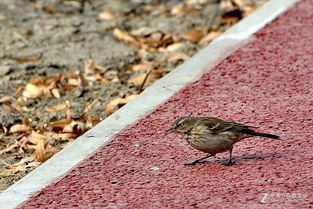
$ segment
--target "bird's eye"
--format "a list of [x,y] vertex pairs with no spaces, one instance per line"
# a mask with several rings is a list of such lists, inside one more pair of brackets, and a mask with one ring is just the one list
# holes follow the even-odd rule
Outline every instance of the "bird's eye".
[[179,128],[183,126],[183,122],[179,122],[176,127]]

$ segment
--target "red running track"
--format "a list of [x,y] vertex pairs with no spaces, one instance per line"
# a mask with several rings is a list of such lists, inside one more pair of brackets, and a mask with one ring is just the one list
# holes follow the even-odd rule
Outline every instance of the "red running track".
[[[81,163],[60,180],[46,188],[23,204],[20,208],[183,208],[313,208],[313,202],[313,152],[312,148],[313,118],[313,0],[305,0],[296,5],[256,34],[254,40],[245,45],[200,78],[195,83],[190,84],[153,112],[120,133],[108,144],[102,147],[91,157]],[[281,135],[281,140],[266,139],[257,137],[251,138],[237,144],[234,149],[235,165],[228,167],[221,165],[227,159],[228,153],[219,154],[217,158],[209,159],[208,163],[187,167],[181,164],[205,155],[191,148],[180,136],[174,134],[166,135],[164,132],[177,117],[186,115],[199,116],[215,116],[261,127],[260,131]]]

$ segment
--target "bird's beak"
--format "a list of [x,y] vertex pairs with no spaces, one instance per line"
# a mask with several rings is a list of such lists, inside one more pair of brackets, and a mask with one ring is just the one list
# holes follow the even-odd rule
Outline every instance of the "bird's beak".
[[169,129],[164,132],[167,134],[173,132],[175,130],[172,128]]

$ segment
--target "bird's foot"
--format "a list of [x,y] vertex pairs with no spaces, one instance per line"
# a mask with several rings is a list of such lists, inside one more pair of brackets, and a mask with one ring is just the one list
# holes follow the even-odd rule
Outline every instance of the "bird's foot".
[[225,164],[223,165],[225,166],[230,166],[235,164],[235,161],[229,161]]
[[194,161],[190,163],[185,163],[182,165],[190,166],[195,165],[200,163],[204,163],[201,161],[195,160],[197,161]]

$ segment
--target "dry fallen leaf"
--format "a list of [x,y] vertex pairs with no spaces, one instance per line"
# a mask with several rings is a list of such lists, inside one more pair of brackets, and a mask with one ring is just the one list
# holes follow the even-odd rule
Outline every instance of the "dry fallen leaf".
[[142,27],[141,28],[134,30],[131,32],[131,35],[138,37],[142,37],[146,36],[151,35],[151,34],[156,32],[160,30],[156,28]]
[[77,135],[78,136],[82,134],[87,130],[85,124],[81,122],[77,121],[72,121],[72,122],[68,124],[64,127],[62,132],[67,133],[73,133]]
[[56,98],[60,98],[61,97],[60,90],[56,88],[55,88],[51,90],[51,94]]
[[10,96],[2,96],[4,97],[0,98],[0,104],[3,103],[9,102],[13,102],[15,100],[14,97]]
[[212,1],[210,0],[187,0],[187,2],[186,3],[190,5],[199,4],[205,4],[209,1]]
[[34,158],[36,162],[44,162],[52,156],[58,151],[57,149],[52,147],[48,142],[47,136],[33,131],[30,135],[26,137],[26,136],[22,138],[19,142],[20,146],[20,151],[23,152],[23,151],[28,152],[34,152]]
[[173,15],[182,14],[186,14],[191,12],[195,9],[193,8],[188,7],[183,4],[177,4],[179,5],[175,5],[171,10],[171,14]]
[[26,58],[14,58],[17,62],[21,63],[36,62],[40,61],[42,57],[41,55],[38,56]]
[[157,48],[161,47],[165,47],[175,42],[171,34],[165,34],[159,31],[158,32],[152,33],[150,36],[141,38],[139,39],[142,48],[152,52],[156,51]]
[[196,43],[200,41],[205,34],[207,33],[207,29],[196,29],[194,30],[188,31],[181,34],[181,38],[182,38],[189,41]]
[[64,103],[59,104],[54,106],[47,106],[46,105],[45,110],[49,112],[53,112],[61,110],[66,108],[66,104]]
[[132,94],[134,95],[130,95],[124,98],[117,98],[110,101],[105,107],[105,111],[107,114],[108,115],[112,114],[114,111],[116,109],[121,107],[139,95],[135,94]]
[[7,144],[8,143],[2,140],[0,140],[0,146],[6,146]]
[[166,47],[166,51],[171,52],[177,51],[178,50],[184,47],[186,44],[178,42],[174,43]]
[[150,70],[153,66],[153,63],[151,63],[147,62],[147,63],[136,64],[131,66],[131,69],[134,71],[146,71]]
[[166,58],[167,62],[174,63],[178,62],[176,61],[181,61],[182,59],[182,61],[186,60],[190,58],[191,57],[184,53],[175,53],[177,54],[173,54],[169,56]]
[[71,115],[72,115],[70,102],[69,101],[65,101],[66,107],[66,119],[70,120],[72,118]]
[[77,137],[77,134],[71,133],[60,133],[48,132],[50,133],[45,133],[50,137],[48,138],[58,139],[56,140],[66,141],[71,140]]
[[161,5],[147,5],[144,9],[143,11],[148,14],[153,13],[161,13],[161,14],[166,12],[166,10],[165,6]]
[[27,133],[31,131],[31,128],[28,126],[24,124],[16,124],[12,126],[11,127],[9,131],[11,133],[17,133],[21,132],[23,133]]
[[134,37],[130,35],[126,32],[121,30],[122,29],[116,28],[115,28],[113,32],[114,36],[121,41],[126,43],[127,44],[128,44],[135,47],[139,47],[139,43],[138,42]]
[[60,119],[62,120],[55,121],[51,123],[50,122],[51,130],[54,132],[59,133],[63,131],[64,127],[65,127],[74,121],[71,119]]
[[36,98],[42,96],[44,93],[44,87],[42,86],[37,86],[30,83],[29,82],[26,86],[25,90],[23,92],[23,96],[25,96],[27,98]]
[[86,122],[87,123],[85,123],[87,128],[90,129],[96,125],[101,122],[101,120],[97,118],[88,118]]
[[146,76],[146,73],[140,73],[142,74],[135,75],[128,79],[127,82],[127,83],[131,83],[137,85],[141,84]]
[[199,44],[206,44],[210,42],[214,39],[221,35],[221,32],[219,31],[213,31],[209,33],[205,36],[199,41]]
[[[58,74],[60,75],[57,75],[49,77],[37,77],[30,80],[27,84],[23,92],[23,96],[27,98],[35,98],[40,97],[44,95],[49,96],[51,95],[51,90],[55,88],[56,88],[56,84],[64,80],[66,76]],[[55,94],[57,95],[56,91]]]
[[112,20],[118,16],[117,14],[114,14],[110,12],[102,12],[98,14],[98,17],[99,19],[109,21],[107,20]]
[[46,139],[42,139],[41,141],[40,139],[35,147],[35,161],[38,162],[44,162],[55,154],[58,150],[54,148],[48,143]]
[[80,86],[82,82],[82,81],[81,77],[72,77],[68,79],[68,84],[71,85],[76,86]]
[[94,65],[95,63],[93,59],[88,59],[84,64],[84,74],[89,75],[95,74],[94,73]]
[[20,152],[25,152],[29,153],[34,151],[37,144],[40,140],[46,140],[46,136],[38,133],[34,131],[29,135],[27,136],[23,136],[21,140],[19,142],[19,148]]
[[15,141],[16,142],[12,142],[8,144],[7,144],[6,148],[2,150],[0,150],[0,155],[4,154],[4,153],[8,152],[17,147],[19,147],[19,142]]

